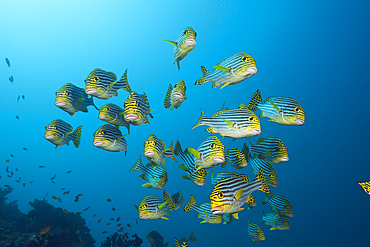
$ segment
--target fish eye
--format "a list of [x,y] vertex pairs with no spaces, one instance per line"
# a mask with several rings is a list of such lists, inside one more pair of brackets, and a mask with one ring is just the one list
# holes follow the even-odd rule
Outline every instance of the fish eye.
[[243,62],[245,62],[249,59],[245,56],[241,58],[242,63]]
[[185,30],[183,33],[185,36],[188,32],[188,30]]
[[55,126],[55,130],[58,130],[60,128],[57,126]]
[[146,204],[144,204],[138,208],[141,210],[146,209],[148,206],[147,202]]
[[106,135],[106,131],[104,130],[103,129],[100,133],[103,135]]
[[219,198],[223,198],[224,196],[223,191],[222,193],[221,191],[217,193],[217,195]]
[[214,143],[212,143],[210,147],[211,149],[215,149],[216,148],[216,144]]
[[251,121],[255,121],[255,117],[253,116],[251,116],[251,118],[250,116],[248,120]]
[[99,77],[94,77],[93,80],[97,82],[99,81]]
[[106,107],[106,111],[110,111],[110,108],[108,107]]
[[298,107],[295,107],[294,110],[296,112],[300,112],[302,110]]
[[160,175],[159,178],[162,179],[165,177],[162,175]]

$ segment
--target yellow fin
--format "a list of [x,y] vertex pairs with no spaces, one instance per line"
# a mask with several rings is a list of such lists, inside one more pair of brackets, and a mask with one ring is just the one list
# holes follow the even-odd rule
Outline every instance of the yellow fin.
[[238,216],[238,212],[233,213],[232,215],[235,219],[239,219]]
[[198,151],[192,148],[188,148],[188,152],[192,154],[195,158],[200,159],[201,159],[201,153]]
[[243,189],[241,187],[237,192],[234,197],[235,197],[238,202],[241,197],[243,193]]
[[224,88],[226,86],[231,84],[231,82],[226,82],[228,83],[223,84],[220,89]]
[[218,65],[213,65],[214,68],[221,71],[230,72],[231,69],[230,68]]
[[175,46],[177,46],[177,42],[166,40],[163,41],[170,44],[171,44]]

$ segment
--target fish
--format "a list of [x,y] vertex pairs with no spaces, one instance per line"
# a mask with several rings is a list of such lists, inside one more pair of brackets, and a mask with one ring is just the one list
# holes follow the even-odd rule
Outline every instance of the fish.
[[70,192],[70,188],[69,190],[64,192],[63,195],[71,193]]
[[134,205],[135,207],[138,211],[139,215],[139,219],[146,220],[155,220],[164,219],[168,220],[169,219],[163,216],[165,215],[169,215],[169,213],[167,209],[173,210],[175,207],[175,205],[171,198],[164,189],[164,196],[163,194],[164,199],[163,201],[159,198],[155,196],[147,196],[143,199],[139,205],[139,206]]
[[8,160],[7,158],[6,162],[10,162],[9,158]]
[[252,194],[250,194],[246,202],[248,205],[248,209],[254,208],[257,204],[255,198]]
[[[187,98],[186,96],[185,98],[186,92],[186,86],[184,81],[182,80],[181,80],[175,84],[173,88],[171,84],[170,84],[167,90],[166,95],[164,101],[164,106],[166,109],[171,108],[168,110],[173,110],[179,108],[182,104]],[[172,108],[171,106],[172,104]]]
[[73,142],[75,147],[78,148],[80,144],[81,133],[82,131],[82,126],[77,127],[72,133],[72,129],[73,130],[72,126],[60,119],[55,119],[49,124],[45,127],[46,131],[44,137],[47,140],[56,145],[56,149],[58,148],[57,147],[64,144],[69,145],[69,140]]
[[141,161],[141,155],[138,160],[129,172],[131,172],[139,170],[143,172],[144,173],[140,175],[140,177],[149,182],[142,184],[143,187],[159,189],[164,189],[165,185],[168,180],[167,173],[166,169],[161,166],[157,165],[153,165],[149,163],[148,164],[144,166]]
[[108,231],[104,231],[101,233],[105,234],[109,232]]
[[164,245],[164,238],[156,231],[151,231],[147,233],[146,238],[148,240],[152,247],[168,247],[168,243],[167,241]]
[[7,166],[6,171],[8,174],[9,172],[9,166]]
[[11,67],[9,59],[7,57],[5,58],[6,64],[9,66],[7,67]]
[[25,99],[25,97],[26,96],[22,95],[22,99]]
[[30,184],[34,182],[36,180],[31,181],[29,182]]
[[147,96],[145,93],[141,94],[136,93],[138,92],[132,91],[129,96],[124,103],[124,119],[130,124],[136,126],[144,124],[142,123],[149,124],[148,115],[153,119],[153,115],[150,113],[155,109],[150,109],[149,101]]
[[9,77],[9,80],[12,84],[14,81],[14,77],[12,75]]
[[99,109],[99,119],[106,122],[111,124],[118,128],[122,126],[126,127],[128,131],[128,135],[130,132],[130,124],[125,120],[124,115],[124,110],[120,107],[117,105],[112,103],[108,103],[103,106]]
[[180,144],[178,140],[175,145],[174,154],[178,156],[182,159],[183,163],[179,167],[183,170],[187,172],[187,175],[183,175],[182,178],[188,180],[192,181],[195,184],[199,186],[204,186],[205,184],[205,177],[208,172],[206,172],[204,168],[200,168],[195,166],[195,159],[194,157],[187,149],[183,152]]
[[188,152],[192,154],[195,158],[194,162],[196,166],[201,168],[208,169],[220,164],[223,168],[227,164],[227,160],[225,158],[225,147],[219,139],[215,136],[210,136],[205,139],[204,139],[200,145],[197,150],[192,148],[188,148]]
[[87,107],[89,106],[93,106],[98,110],[99,110],[95,105],[93,101],[93,97],[86,94],[85,90],[82,88],[78,87],[71,83],[66,83],[68,84],[63,85],[56,93],[55,105],[59,108],[66,112],[71,116],[73,117],[76,112],[81,111],[87,113],[88,111]]
[[179,71],[180,69],[179,61],[181,61],[196,45],[196,39],[197,33],[190,27],[186,27],[180,34],[176,41],[177,42],[167,40],[163,40],[166,42],[175,46],[174,49],[174,64],[176,61],[178,68]]
[[188,243],[190,242],[197,241],[197,239],[195,237],[193,232],[192,232],[188,239],[184,237],[178,240],[178,242],[182,244],[182,247],[187,246]]
[[223,178],[228,177],[238,176],[239,174],[233,171],[224,172],[220,172],[215,175],[217,176],[214,176],[214,172],[212,169],[211,176],[211,186],[212,186],[216,185],[218,181],[219,181]]
[[28,151],[28,149],[24,147],[22,148],[24,151]]
[[261,93],[258,89],[253,95],[247,107],[252,111],[261,110],[259,118],[266,117],[270,119],[270,120],[279,124],[286,125],[292,125],[301,126],[305,124],[305,112],[303,108],[300,103],[296,100],[292,98],[288,97],[269,97],[262,101]]
[[92,207],[90,206],[84,209],[82,210],[85,211],[86,211]]
[[67,214],[68,214],[68,212],[65,208],[63,211]]
[[174,154],[173,148],[173,144],[171,141],[171,145],[167,148],[166,149],[165,144],[163,141],[153,134],[151,134],[144,143],[144,156],[153,164],[158,164],[165,165],[164,157],[165,158],[169,158],[177,162],[175,157]]
[[116,219],[112,218],[109,218],[110,221],[114,221]]
[[107,199],[107,202],[111,202],[112,200],[111,199]]
[[248,54],[244,52],[239,52],[221,62],[216,65],[213,65],[213,72],[208,71],[205,67],[201,66],[203,76],[195,82],[195,85],[202,85],[213,80],[212,89],[221,85],[221,89],[228,85],[234,85],[241,82],[257,73],[256,63],[253,57]]
[[127,154],[127,142],[124,137],[128,135],[122,135],[121,131],[113,126],[109,124],[105,124],[98,128],[93,135],[94,135],[93,145],[98,148],[103,149],[107,151],[114,152],[124,151],[125,155]]
[[55,181],[51,181],[51,183],[55,184]]
[[14,155],[12,154],[9,155],[12,157],[14,157]]
[[100,99],[108,99],[114,96],[118,96],[118,89],[132,90],[129,88],[127,88],[127,69],[124,73],[120,80],[118,81],[116,76],[113,72],[108,72],[98,68],[96,68],[91,72],[85,80],[86,88],[85,92],[89,95],[96,97]]
[[19,120],[19,116],[15,116],[18,120]]
[[71,170],[69,171],[65,172],[68,174],[72,172]]
[[223,215],[222,216],[222,223],[224,224],[228,224],[232,223],[232,218],[233,220],[232,214],[225,214]]
[[19,102],[20,96],[21,95],[18,95],[17,102]]
[[116,231],[120,232],[123,232],[125,230],[122,229],[120,229]]
[[4,187],[11,188],[11,186],[9,185],[4,185]]
[[270,194],[270,190],[267,184],[266,184],[262,169],[258,173],[254,181],[250,182],[245,175],[242,175],[231,177],[222,178],[214,187],[209,197],[211,204],[211,214],[225,214],[232,213],[234,218],[238,219],[238,211],[243,210],[242,206],[245,204],[250,194],[256,190],[260,190]]
[[61,203],[62,203],[62,202],[61,198],[55,197],[57,196],[52,196],[52,199],[56,200]]
[[116,221],[117,222],[119,222],[121,218],[122,217],[118,217]]
[[76,196],[74,202],[78,202],[79,201],[79,197]]
[[116,225],[119,226],[124,225],[121,223],[119,224]]
[[248,222],[248,227],[247,232],[250,237],[251,237],[252,241],[261,241],[265,240],[265,237],[264,232],[258,225],[253,223],[249,223],[249,220]]
[[19,180],[15,180],[15,182],[20,183],[20,181]]
[[110,225],[111,223],[110,222],[105,225]]
[[22,184],[24,188],[26,185],[25,183]]
[[50,178],[50,180],[54,180],[56,178],[56,174],[54,174],[54,176]]
[[45,227],[40,233],[40,235],[42,235],[46,233],[50,230],[51,227],[49,226],[47,227]]
[[234,147],[228,148],[226,157],[230,162],[232,167],[233,167],[236,169],[241,169],[247,166],[248,164],[247,160],[246,159],[245,154],[241,152],[241,151]]
[[184,211],[187,212],[191,210],[193,210],[197,212],[198,213],[197,217],[202,219],[204,220],[199,223],[219,224],[222,222],[222,215],[218,214],[212,214],[211,211],[211,203],[204,203],[199,206],[196,203],[195,199],[193,195],[191,195],[188,202],[187,203],[184,207]]
[[279,215],[285,217],[293,217],[294,215],[292,207],[293,209],[293,207],[285,197],[279,195],[273,194],[269,197],[267,193],[264,199],[263,198],[262,204],[267,204],[267,203],[271,206],[271,210],[277,212],[278,214]]
[[112,207],[112,211],[116,211],[116,208],[114,207]]
[[138,224],[138,222],[136,218],[135,217],[135,222],[137,226]]
[[265,215],[263,211],[262,220],[262,224],[263,222],[266,226],[267,225],[271,226],[270,230],[288,230],[290,229],[289,222],[286,218],[279,215],[280,214],[272,213],[268,213]]
[[79,194],[75,197],[79,197],[84,195],[80,193],[81,194]]
[[181,206],[183,203],[183,197],[181,192],[179,189],[179,191],[172,195],[171,198],[174,203],[175,206],[174,209],[169,209],[172,210],[178,210]]
[[[271,164],[268,160],[258,158],[258,154],[252,154],[254,155],[249,155],[247,158],[248,162],[251,166],[254,174],[256,175],[261,168],[263,169],[263,172],[266,182],[269,186],[274,188],[278,186],[277,179],[278,175],[277,175],[275,170]],[[244,143],[243,152],[244,153],[248,155],[249,151],[247,145],[245,144]]]
[[96,213],[92,216],[95,217],[97,214]]
[[233,140],[242,138],[246,138],[256,136],[260,134],[261,132],[260,122],[257,116],[251,111],[247,108],[240,108],[236,109],[229,109],[221,110],[215,113],[211,118],[206,116],[201,110],[201,115],[198,121],[192,128],[193,129],[202,125],[211,126],[205,130],[210,133],[216,133],[220,134],[223,138],[226,137],[232,138]]
[[370,181],[358,182],[357,180],[357,182],[362,188],[365,192],[366,193],[370,195]]
[[99,223],[103,220],[101,219],[99,219],[98,222]]
[[128,222],[126,225],[130,228],[131,228],[131,226]]
[[249,150],[249,156],[251,152],[254,152],[258,154],[258,158],[267,160],[268,161],[275,164],[279,164],[288,161],[289,159],[287,151],[287,147],[284,144],[279,138],[274,137],[270,138],[259,138],[257,141],[256,145],[253,145],[250,141]]
[[45,168],[47,167],[42,165],[40,166],[38,167],[40,168]]
[[76,215],[82,215],[84,213],[80,212],[76,212]]

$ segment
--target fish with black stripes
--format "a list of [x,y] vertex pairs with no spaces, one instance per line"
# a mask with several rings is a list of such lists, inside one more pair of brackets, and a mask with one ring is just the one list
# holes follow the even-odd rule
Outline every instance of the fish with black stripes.
[[98,110],[99,110],[95,105],[93,101],[93,97],[90,97],[86,94],[84,89],[78,87],[71,83],[66,83],[68,84],[63,85],[56,93],[55,105],[72,116],[73,117],[76,112],[80,111],[84,112],[88,112],[87,106],[93,106]]
[[278,215],[285,217],[293,217],[294,215],[293,211],[293,207],[285,197],[280,195],[272,194],[269,197],[267,193],[264,199],[263,198],[262,204],[267,204],[267,203],[271,206],[271,210],[278,213]]
[[247,232],[250,237],[251,237],[252,241],[257,241],[257,242],[265,240],[265,237],[264,232],[258,225],[253,223],[249,223],[249,221],[248,220],[248,225]]
[[262,222],[266,225],[271,226],[270,230],[289,230],[290,228],[289,221],[285,218],[287,217],[280,216],[279,214],[275,213],[267,213],[265,216],[264,211],[262,217]]
[[197,212],[198,213],[197,217],[202,219],[204,220],[199,223],[219,224],[222,223],[222,215],[218,215],[214,214],[211,213],[211,205],[208,201],[208,203],[204,203],[198,206],[193,195],[191,195],[188,202],[187,203],[184,207],[184,211],[187,212],[193,210]]
[[99,119],[100,119],[113,125],[117,128],[121,126],[123,126],[127,128],[129,134],[130,132],[130,124],[125,120],[124,115],[124,110],[120,107],[117,105],[112,103],[108,103],[103,106],[99,109]]
[[178,210],[181,206],[183,203],[183,197],[181,192],[179,189],[179,191],[172,195],[171,196],[172,201],[173,201],[175,206],[173,210]]
[[245,156],[245,154],[238,149],[234,147],[228,148],[226,157],[230,162],[232,167],[233,167],[236,169],[241,169],[247,166],[248,164],[248,162]]
[[208,71],[205,67],[201,66],[203,76],[195,82],[195,85],[201,85],[206,83],[213,80],[212,89],[221,85],[221,89],[228,85],[233,85],[241,82],[257,73],[257,69],[255,61],[253,57],[248,54],[244,52],[239,52],[212,67],[214,68],[213,72]]
[[287,162],[289,159],[287,151],[287,147],[285,145],[279,138],[274,137],[270,138],[259,138],[256,143],[256,145],[255,145],[250,142],[249,148],[249,152],[248,156],[250,153],[254,152],[258,154],[258,158],[267,160],[268,161],[275,164],[279,164],[285,162]]
[[165,190],[164,191],[163,196],[164,200],[163,201],[159,198],[155,196],[147,196],[143,199],[139,205],[139,206],[134,205],[135,207],[138,211],[139,215],[139,219],[146,220],[154,220],[165,219],[169,219],[163,216],[165,215],[169,215],[168,209],[172,211],[175,207],[175,205],[171,198]]
[[252,111],[261,110],[259,118],[266,117],[272,121],[284,125],[296,125],[300,126],[305,124],[305,112],[303,108],[299,102],[293,98],[276,96],[277,97],[268,97],[263,101],[259,90],[257,90],[252,97],[247,107]]
[[167,90],[166,95],[164,101],[164,106],[166,109],[170,108],[170,110],[178,109],[187,98],[185,97],[186,93],[186,86],[184,81],[182,80],[181,80],[175,84],[173,88],[171,84],[170,84]]
[[75,147],[77,148],[79,147],[81,138],[82,126],[77,127],[74,131],[71,125],[67,123],[60,119],[55,119],[45,127],[46,131],[44,135],[44,138],[49,141],[55,145],[56,145],[56,150],[58,146],[66,144],[68,146],[69,144],[69,140],[73,142]]
[[142,123],[149,124],[148,115],[152,118],[153,118],[151,111],[155,109],[150,109],[149,101],[145,93],[141,94],[136,93],[138,92],[133,91],[124,103],[124,118],[129,124],[137,126],[144,124]]
[[121,131],[115,127],[109,124],[105,124],[105,125],[100,126],[94,133],[93,145],[98,148],[113,152],[115,152],[124,151],[126,156],[127,150],[127,142],[124,137],[128,135],[129,134],[123,135],[122,135]]
[[211,176],[211,186],[212,186],[216,185],[218,181],[219,181],[223,178],[228,177],[238,176],[239,174],[233,171],[224,172],[220,172],[215,175],[214,176],[214,172],[212,169]]
[[357,182],[362,188],[365,192],[366,193],[370,195],[370,181],[358,182],[357,180]]
[[160,139],[153,134],[151,134],[144,143],[144,156],[153,164],[158,164],[165,165],[165,161],[164,158],[169,158],[177,162],[175,157],[174,154],[173,148],[173,144],[171,141],[171,145],[167,148],[165,147],[165,143]]

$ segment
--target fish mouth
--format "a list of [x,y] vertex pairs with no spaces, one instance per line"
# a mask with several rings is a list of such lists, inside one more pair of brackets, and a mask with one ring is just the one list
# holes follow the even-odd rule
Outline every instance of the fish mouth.
[[139,219],[146,219],[148,217],[145,215],[141,215],[140,214]]
[[43,137],[48,140],[54,139],[54,135],[48,134]]
[[276,188],[277,186],[277,184],[269,184],[269,187]]
[[196,182],[195,184],[199,186],[204,186],[205,184],[205,182]]
[[287,217],[293,217],[294,215],[294,213],[290,213],[285,216]]
[[155,153],[151,151],[147,151],[147,153],[146,151],[144,155],[146,156],[144,157],[152,157],[156,154]]
[[223,163],[225,160],[225,158],[221,156],[214,156],[213,158],[212,156],[212,161],[216,163]]
[[257,73],[257,68],[255,67],[249,67],[246,69],[246,73],[250,75],[253,75]]
[[185,44],[188,46],[193,46],[193,48],[196,44],[196,40],[192,38],[189,38],[185,40],[184,43]]
[[164,186],[160,184],[161,185],[157,185],[157,189],[164,189]]
[[129,114],[124,117],[126,121],[130,121],[137,120],[138,119],[138,115],[134,114]]
[[98,147],[103,145],[103,142],[99,141],[94,141],[93,144],[94,146]]
[[289,160],[289,158],[287,157],[283,157],[285,158],[281,158],[280,161],[281,162],[285,162]]
[[255,129],[251,130],[251,132],[253,135],[257,135],[261,134],[261,130],[259,129]]
[[184,97],[183,94],[176,92],[172,94],[173,97],[177,99],[182,99]]
[[66,103],[62,101],[56,101],[55,104],[58,108],[59,107],[66,106]]
[[99,119],[103,120],[106,119],[106,116],[102,115],[99,115]]
[[91,95],[98,92],[98,90],[90,88],[85,90],[86,94]]
[[219,208],[213,208],[212,210],[211,208],[211,213],[217,215],[222,213],[222,210]]
[[295,124],[300,125],[304,125],[305,123],[305,121],[301,119],[296,119],[295,122]]

